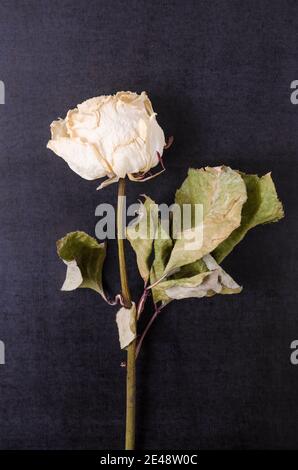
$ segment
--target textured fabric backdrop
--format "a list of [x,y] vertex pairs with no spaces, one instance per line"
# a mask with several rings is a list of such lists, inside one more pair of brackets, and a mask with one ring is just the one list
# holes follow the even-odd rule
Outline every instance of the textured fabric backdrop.
[[[86,98],[119,90],[148,91],[166,135],[174,135],[176,141],[165,157],[167,173],[145,184],[129,184],[129,201],[134,202],[144,191],[157,201],[170,203],[188,168],[222,164],[260,174],[272,170],[279,194],[285,205],[286,217],[281,223],[255,229],[224,263],[227,270],[245,288],[240,295],[177,301],[165,309],[148,336],[138,362],[137,444],[140,449],[243,448],[298,448],[298,421],[297,402],[298,368],[290,364],[290,342],[298,337],[297,234],[298,107],[290,102],[290,82],[298,78],[298,6],[296,1],[136,1],[0,0],[0,78],[6,85],[6,104],[0,106],[1,225],[0,230],[0,338],[6,344],[6,365],[0,367],[0,449],[115,449],[123,447],[125,396],[125,370],[119,366],[125,355],[119,349],[115,320],[116,308],[110,308],[93,292],[84,290],[68,293],[59,292],[66,269],[56,256],[55,241],[69,231],[81,229],[93,235],[97,219],[94,214],[97,203],[116,200],[116,185],[97,193],[97,181],[88,182],[70,171],[64,162],[46,149],[50,122]],[[119,285],[115,243],[110,243],[107,265],[107,286],[116,293]],[[142,285],[135,268],[134,255],[129,251],[129,278],[132,291],[140,294]]]

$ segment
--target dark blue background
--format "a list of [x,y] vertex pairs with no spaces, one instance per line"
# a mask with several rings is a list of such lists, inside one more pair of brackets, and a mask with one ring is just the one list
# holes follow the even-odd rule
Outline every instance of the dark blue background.
[[[0,339],[6,343],[6,365],[0,367],[0,449],[114,449],[123,447],[125,395],[125,371],[119,364],[126,357],[119,349],[115,320],[116,308],[109,308],[95,293],[85,290],[62,294],[59,290],[66,270],[56,256],[55,241],[69,231],[80,229],[94,235],[96,204],[115,201],[116,185],[97,193],[97,182],[87,182],[70,171],[64,162],[46,149],[50,122],[86,98],[119,90],[148,91],[166,134],[175,136],[175,143],[166,155],[167,172],[149,183],[128,185],[129,201],[135,202],[139,194],[145,192],[159,202],[171,202],[189,167],[226,164],[245,171],[263,173],[271,169],[286,210],[286,219],[278,224],[256,228],[225,262],[224,266],[244,288],[242,295],[173,302],[158,319],[146,341],[138,363],[138,447],[147,449],[214,448],[298,448],[298,415],[297,406],[298,368],[290,364],[290,342],[298,338],[297,235],[298,107],[290,103],[290,82],[298,78],[298,4],[294,1],[131,1],[0,0],[0,78],[6,84],[6,104],[0,107],[0,218]],[[110,243],[106,274],[108,286],[116,292],[119,284],[114,243]],[[134,255],[129,253],[129,275],[132,292],[139,293],[142,285],[135,268]]]

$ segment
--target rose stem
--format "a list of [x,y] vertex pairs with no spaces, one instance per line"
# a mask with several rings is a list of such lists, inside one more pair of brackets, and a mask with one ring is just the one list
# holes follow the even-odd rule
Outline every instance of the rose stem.
[[[136,339],[127,348],[127,360],[126,399],[126,425],[125,450],[134,450],[135,444],[135,415],[136,393]],[[119,266],[121,286],[121,291],[124,305],[127,309],[131,307],[131,298],[129,289],[127,276],[125,256],[123,235],[124,225],[124,208],[125,186],[125,179],[120,179],[118,189],[117,214],[117,236],[118,248]]]

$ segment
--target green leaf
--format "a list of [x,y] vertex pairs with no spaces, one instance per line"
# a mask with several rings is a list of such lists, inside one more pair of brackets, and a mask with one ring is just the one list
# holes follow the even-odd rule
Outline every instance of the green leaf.
[[190,277],[161,281],[155,288],[155,296],[156,302],[160,301],[165,304],[174,299],[181,299],[193,297],[199,298],[212,296],[216,294],[231,294],[240,293],[242,289],[216,262],[211,255],[207,255],[203,257],[203,259],[207,270]]
[[[176,203],[183,209],[184,204],[191,205],[192,213],[191,228],[183,230],[180,239],[177,239],[166,267],[165,271],[169,276],[181,267],[200,259],[205,255],[211,252],[239,226],[241,221],[241,213],[242,207],[247,197],[245,184],[239,173],[228,167],[222,166],[220,167],[208,167],[197,170],[193,169],[189,169],[188,176],[180,188],[176,193]],[[195,205],[201,205],[202,211],[202,219],[195,222]],[[195,234],[195,238],[188,237]]]
[[157,225],[158,213],[158,205],[149,197],[145,196],[145,203],[140,203],[139,210],[139,216],[137,220],[134,224],[127,227],[126,234],[131,245],[136,254],[138,269],[145,283],[148,281],[150,272],[150,257],[151,255],[153,242]]
[[102,284],[102,275],[103,265],[106,254],[106,247],[105,243],[99,243],[93,238],[84,232],[77,231],[69,233],[64,237],[57,241],[57,251],[60,258],[64,261],[67,266],[66,278],[61,290],[71,291],[77,288],[89,288],[96,291],[106,299]]
[[127,308],[123,307],[117,312],[116,317],[116,322],[118,327],[119,339],[121,349],[125,349],[136,337],[136,307],[133,301],[131,308]]
[[260,177],[256,175],[248,175],[241,173],[243,179],[245,183],[248,197],[242,211],[241,225],[231,233],[231,235],[218,246],[213,253],[214,258],[220,263],[244,237],[250,229],[258,225],[277,221],[281,219],[284,215],[282,204],[278,198],[277,192],[270,173]]

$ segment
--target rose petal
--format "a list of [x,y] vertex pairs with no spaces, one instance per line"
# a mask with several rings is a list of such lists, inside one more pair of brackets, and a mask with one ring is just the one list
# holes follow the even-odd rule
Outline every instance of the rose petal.
[[[51,149],[59,156],[64,159],[72,170],[83,178],[89,180],[93,180],[105,176],[107,172],[102,163],[101,158],[96,148],[92,145],[67,138],[60,138],[57,140],[50,140],[47,145],[47,148]],[[77,158],[79,154],[80,158]]]

